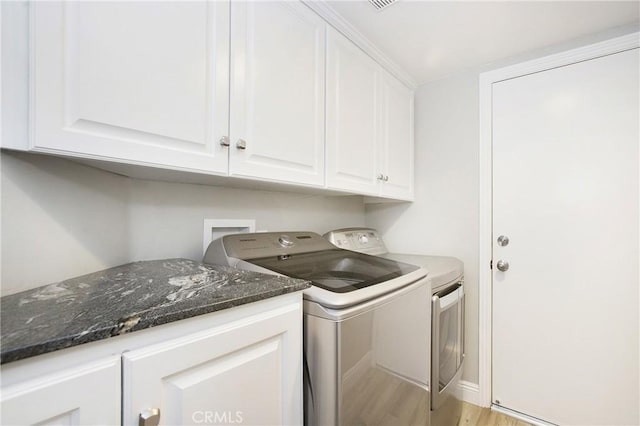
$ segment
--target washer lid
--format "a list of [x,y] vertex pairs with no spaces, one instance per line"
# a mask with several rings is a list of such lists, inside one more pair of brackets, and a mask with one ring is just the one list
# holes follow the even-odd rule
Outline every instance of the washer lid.
[[312,281],[314,286],[336,293],[346,293],[369,287],[407,275],[420,269],[418,266],[404,263],[389,259],[336,248],[314,252],[275,256],[253,259],[245,259],[245,261],[286,276]]

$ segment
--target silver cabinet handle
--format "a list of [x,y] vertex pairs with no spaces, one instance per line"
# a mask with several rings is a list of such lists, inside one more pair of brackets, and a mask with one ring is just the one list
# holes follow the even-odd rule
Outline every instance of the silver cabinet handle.
[[236,148],[238,149],[242,149],[242,150],[246,149],[246,141],[242,139],[239,139],[236,144]]
[[387,182],[389,181],[389,176],[387,175],[384,176],[384,181]]
[[499,260],[498,261],[496,265],[498,270],[504,272],[508,271],[509,267],[509,263],[507,261]]
[[504,235],[500,235],[497,239],[497,241],[498,245],[502,246],[506,246],[508,245],[510,240],[509,239],[508,237]]
[[228,136],[223,136],[222,138],[221,136],[220,142],[219,140],[221,146],[227,147],[230,146],[230,141]]
[[377,176],[377,180],[384,181],[384,175],[381,173],[380,172]]
[[139,416],[139,426],[158,426],[160,418],[160,410],[157,408],[152,408],[150,409],[146,409],[141,412]]

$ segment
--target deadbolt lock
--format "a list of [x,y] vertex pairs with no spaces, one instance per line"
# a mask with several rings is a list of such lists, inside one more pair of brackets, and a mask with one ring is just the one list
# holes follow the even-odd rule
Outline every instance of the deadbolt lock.
[[508,237],[504,235],[500,235],[497,239],[497,241],[498,245],[503,246],[507,246],[509,243],[509,239]]

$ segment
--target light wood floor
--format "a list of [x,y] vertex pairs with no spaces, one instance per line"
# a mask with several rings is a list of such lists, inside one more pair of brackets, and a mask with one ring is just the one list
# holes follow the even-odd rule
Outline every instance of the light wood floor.
[[463,409],[460,421],[458,426],[531,426],[530,424],[525,422],[491,410],[489,408],[477,406],[463,402]]

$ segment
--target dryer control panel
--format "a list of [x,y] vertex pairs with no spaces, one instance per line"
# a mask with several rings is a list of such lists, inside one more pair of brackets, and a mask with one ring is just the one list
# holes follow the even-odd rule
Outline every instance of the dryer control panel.
[[375,229],[367,228],[345,228],[329,232],[324,235],[331,243],[340,248],[359,252],[372,255],[382,255],[388,253],[386,247],[379,234]]

